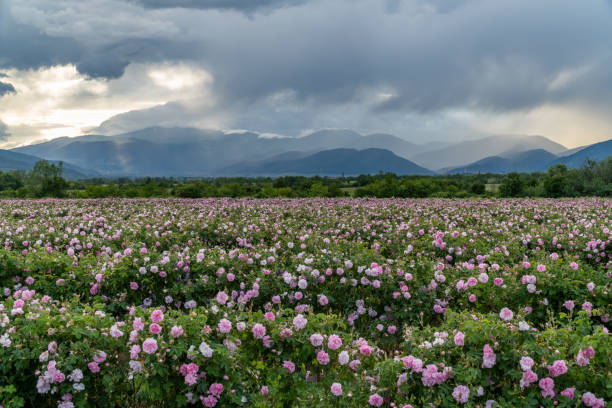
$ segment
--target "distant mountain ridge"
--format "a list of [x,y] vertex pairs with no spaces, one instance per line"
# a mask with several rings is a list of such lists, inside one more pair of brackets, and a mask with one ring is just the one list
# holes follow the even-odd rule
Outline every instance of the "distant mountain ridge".
[[612,156],[612,140],[602,142],[593,144],[582,148],[573,154],[559,158],[551,163],[551,165],[558,164],[564,164],[570,168],[577,168],[582,166],[588,159],[598,161],[605,159],[610,156]]
[[454,174],[459,173],[498,173],[521,172],[537,172],[546,171],[549,167],[559,164],[563,164],[570,168],[578,168],[584,165],[587,160],[600,161],[612,156],[612,139],[604,142],[596,143],[592,145],[567,150],[559,155],[555,155],[543,149],[536,149],[509,155],[505,157],[497,156],[487,157],[465,166],[461,166],[443,170],[442,172]]
[[[553,163],[567,163],[569,167],[581,165],[586,157],[606,158],[611,147],[603,143],[570,150],[542,136],[493,136],[451,144],[443,142],[431,142],[419,145],[393,135],[383,133],[363,135],[349,129],[330,129],[318,131],[302,137],[288,137],[268,138],[252,132],[243,131],[227,132],[184,127],[153,127],[114,136],[88,135],[71,138],[65,137],[17,148],[10,151],[56,161],[62,161],[79,169],[93,169],[96,174],[105,177],[173,177],[213,177],[229,174],[248,176],[260,174],[266,165],[274,174],[281,175],[280,166],[288,171],[301,172],[308,170],[291,163],[279,163],[285,161],[316,164],[316,160],[328,160],[330,152],[312,159],[316,153],[334,151],[339,161],[356,151],[372,149],[384,150],[411,163],[416,174],[422,174],[423,169],[440,173],[477,172],[544,171]],[[319,171],[337,171],[341,174],[379,172],[368,163],[344,161],[345,171],[335,167],[318,167]],[[392,159],[379,153],[380,160]],[[399,167],[403,171],[409,167]]]
[[14,149],[16,151],[45,158],[51,160],[62,160],[82,167],[89,166],[107,176],[216,176],[220,170],[237,163],[265,160],[273,156],[293,151],[313,154],[320,151],[342,148],[353,148],[357,149],[378,148],[390,150],[402,158],[423,151],[423,147],[391,135],[382,134],[363,136],[351,130],[323,130],[298,138],[264,138],[255,133],[247,132],[226,133],[219,131],[208,131],[190,128],[152,128],[115,136],[91,135],[73,138],[62,138]]
[[[27,171],[31,170],[37,161],[42,160],[38,157],[13,151],[0,149],[0,171],[22,170]],[[92,171],[79,168],[68,163],[63,163],[64,177],[71,179],[81,179],[95,176],[98,174]],[[57,160],[52,163],[58,164]]]
[[556,155],[566,150],[564,146],[541,136],[491,136],[485,138],[460,142],[444,148],[417,154],[410,159],[422,166],[427,166],[435,170],[464,166],[485,158],[493,156],[506,156],[524,151],[542,149],[547,151]]
[[402,158],[387,149],[370,148],[361,150],[341,148],[340,149],[324,150],[305,157],[296,158],[294,154],[282,155],[272,159],[250,164],[239,164],[227,167],[219,172],[223,175],[232,176],[246,174],[265,176],[292,175],[307,175],[338,176],[343,174],[347,176],[363,174],[371,174],[391,172],[400,175],[410,174],[421,175],[429,175],[434,174],[430,170],[423,168],[408,160]]
[[498,156],[493,156],[485,158],[465,166],[458,167],[447,170],[449,174],[466,173],[499,173],[522,172],[537,172],[544,171],[548,168],[548,164],[559,157],[543,149],[533,149],[528,151],[511,154],[506,157]]

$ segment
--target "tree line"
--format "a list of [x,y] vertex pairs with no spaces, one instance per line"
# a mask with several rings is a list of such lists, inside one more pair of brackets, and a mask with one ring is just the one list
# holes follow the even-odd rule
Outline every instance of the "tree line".
[[96,178],[72,181],[68,181],[62,177],[63,169],[62,163],[54,164],[41,160],[29,171],[16,171],[0,172],[0,197],[13,198],[39,198],[43,197],[80,198],[124,197],[129,198],[164,197],[196,198],[213,197],[255,197],[259,198],[278,197],[394,197],[417,198],[437,197],[443,198],[486,197],[541,197],[612,196],[612,156],[602,162],[588,161],[579,169],[569,169],[564,165],[556,165],[541,173],[479,174],[466,174],[423,176],[400,176],[390,173],[343,177],[320,177],[286,176],[274,178],[264,177],[251,178],[245,177],[191,179],[187,178]]

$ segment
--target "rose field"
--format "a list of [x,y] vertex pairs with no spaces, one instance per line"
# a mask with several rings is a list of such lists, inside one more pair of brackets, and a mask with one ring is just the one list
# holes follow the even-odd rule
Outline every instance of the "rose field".
[[612,294],[612,199],[537,200],[252,199],[148,200],[2,200],[0,204],[0,407],[415,407],[605,407],[612,398],[612,340],[609,335]]

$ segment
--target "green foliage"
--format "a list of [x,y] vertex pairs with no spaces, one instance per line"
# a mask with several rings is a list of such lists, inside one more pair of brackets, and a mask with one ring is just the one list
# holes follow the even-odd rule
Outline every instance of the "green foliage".
[[507,175],[507,176],[501,184],[499,189],[501,197],[517,197],[522,195],[525,185],[524,181],[519,173],[514,172]]
[[[545,173],[475,174],[464,174],[425,176],[399,176],[390,173],[337,178],[292,176],[273,178],[262,177],[254,178],[243,177],[204,179],[147,178],[90,179],[67,182],[61,177],[62,164],[56,165],[41,160],[28,174],[22,171],[0,172],[0,197],[53,197],[90,198],[122,197],[133,198],[162,197],[197,198],[224,197],[253,197],[262,198],[285,197],[340,197],[351,195],[355,197],[404,198],[455,198],[491,196],[508,197],[547,197],[612,196],[612,157],[600,162],[588,161],[580,169],[569,169],[564,165],[554,165]],[[496,186],[487,191],[487,185]]]
[[549,168],[543,182],[544,190],[547,196],[555,198],[560,197],[567,195],[568,189],[568,179],[567,181],[568,170],[566,166],[562,164],[556,165]]
[[29,192],[30,195],[34,197],[63,197],[65,194],[65,190],[68,184],[62,177],[63,167],[63,163],[61,162],[57,165],[48,162],[44,160],[41,160],[36,163],[31,171],[26,174],[25,179],[25,186]]
[[[215,407],[367,407],[374,392],[385,400],[382,406],[445,407],[575,407],[588,391],[609,402],[612,397],[610,318],[612,311],[609,250],[603,251],[610,239],[610,199],[548,200],[471,200],[269,199],[137,200],[106,199],[37,201],[13,200],[1,201],[0,296],[0,405],[4,407],[57,407],[69,392],[75,407],[188,407],[193,396],[198,407],[213,383],[224,385]],[[556,400],[542,395],[537,382],[522,387],[521,357],[531,357],[539,380],[551,375],[548,366],[562,359],[569,371],[554,377]],[[283,191],[311,179],[292,179],[264,183],[263,191]],[[376,180],[401,192],[404,182],[421,183],[384,174]],[[428,366],[450,374],[433,386],[423,381]],[[189,384],[180,367],[190,364],[199,366],[198,380]],[[452,394],[457,385],[470,389],[469,401],[461,405]],[[494,367],[482,367],[485,345],[496,354]],[[578,363],[579,352],[592,347],[590,361]],[[170,190],[163,180],[148,180],[142,184]],[[144,352],[144,341],[154,338],[158,350]],[[572,386],[577,394],[573,401],[559,394]],[[407,366],[410,355],[423,363],[419,370]],[[308,191],[328,186],[320,180],[308,184]],[[330,393],[334,382],[342,385],[342,396]],[[50,382],[51,370],[59,370],[64,376]],[[69,378],[76,369],[84,374],[80,381]],[[342,344],[330,346],[331,335],[338,336]],[[255,336],[256,325],[265,326],[265,334]],[[453,339],[460,331],[465,339],[463,346]],[[105,361],[91,367],[101,350]],[[511,309],[513,317],[501,317],[503,308]],[[153,319],[153,310],[163,311],[163,319]],[[286,360],[295,365],[295,372],[284,367]],[[320,360],[319,352],[326,352],[329,361]],[[223,318],[232,326],[221,331]],[[299,315],[308,322],[296,324]],[[206,185],[216,188],[232,183]]]
[[481,181],[475,181],[470,187],[470,192],[477,195],[481,195],[485,193],[486,189],[486,188],[485,184]]

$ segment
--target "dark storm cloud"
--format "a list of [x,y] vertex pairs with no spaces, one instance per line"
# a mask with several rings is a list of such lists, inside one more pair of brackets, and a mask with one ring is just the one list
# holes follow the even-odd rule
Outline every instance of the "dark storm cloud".
[[155,62],[169,60],[189,60],[192,56],[195,45],[185,41],[176,41],[169,39],[131,39],[96,48],[91,51],[84,52],[76,64],[78,71],[93,78],[118,78],[122,76],[126,68],[130,63],[149,62]]
[[93,76],[103,76],[109,78],[121,76],[125,67],[130,62],[112,50],[102,50],[92,49],[88,51],[74,38],[48,35],[29,25],[18,23],[7,9],[6,5],[0,5],[0,68],[34,69],[56,65],[72,63],[77,64],[80,72]]
[[[483,110],[489,112],[510,112],[530,109],[549,103],[591,103],[612,102],[612,83],[607,59],[602,57],[612,53],[606,38],[612,38],[612,16],[609,2],[599,1],[580,3],[548,0],[537,2],[523,0],[502,2],[482,0],[432,1],[411,1],[391,0],[380,2],[364,0],[342,2],[311,1],[299,8],[285,8],[277,12],[246,18],[238,12],[206,13],[191,17],[177,12],[176,19],[187,26],[202,24],[201,35],[195,37],[192,58],[214,76],[214,92],[229,111],[235,111],[235,127],[283,132],[326,124],[319,118],[343,113],[341,107],[347,105],[362,105],[365,109],[355,109],[356,117],[345,117],[345,127],[364,120],[363,115],[370,116],[370,123],[378,122],[376,117],[393,118],[393,114],[412,113],[431,115],[450,109]],[[296,110],[283,110],[284,100],[276,104],[270,97],[290,90]],[[385,98],[377,99],[377,94],[386,94]],[[169,51],[162,46],[160,53]]]
[[251,12],[262,9],[267,10],[298,5],[306,2],[308,0],[128,0],[142,5],[148,8],[183,8],[206,9],[218,9],[237,10],[247,12]]
[[[129,63],[171,60],[193,60],[210,70],[215,79],[216,92],[231,100],[255,100],[285,89],[294,90],[298,99],[334,104],[352,101],[367,87],[387,87],[393,89],[393,97],[376,107],[375,111],[405,109],[424,112],[457,107],[472,107],[496,110],[527,109],[558,97],[547,85],[564,70],[574,68],[611,49],[604,39],[612,37],[610,8],[608,2],[526,1],[499,2],[482,0],[342,1],[337,2],[290,0],[138,0],[139,4],[152,8],[172,9],[166,17],[177,26],[186,28],[184,32],[149,38],[119,38],[104,44],[90,44],[78,38],[52,38],[23,26],[16,27],[24,34],[2,36],[13,40],[2,44],[0,55],[6,55],[4,65],[37,66],[65,61],[75,62],[79,71],[93,77],[118,78]],[[238,13],[194,14],[176,8],[251,10],[262,8],[278,8],[275,13],[246,18]],[[599,92],[609,93],[611,86],[607,82]],[[109,6],[108,14],[109,25],[113,18],[113,9]],[[23,38],[34,48],[23,46]],[[302,3],[300,8],[285,7]],[[108,33],[99,32],[100,39]]]
[[[397,12],[387,16],[369,2],[369,8],[358,2],[361,7],[323,6],[286,11],[283,16],[292,23],[276,21],[280,16],[271,16],[269,25],[257,23],[219,25],[206,36],[209,44],[205,60],[215,76],[217,89],[232,98],[256,99],[284,89],[293,89],[299,99],[335,104],[355,100],[364,87],[387,87],[393,90],[393,99],[380,105],[377,110],[404,109],[424,112],[459,107],[499,110],[527,109],[558,98],[558,93],[548,90],[548,85],[562,72],[592,61],[593,57],[609,51],[609,45],[603,39],[612,37],[611,17],[608,6],[600,2],[585,3],[557,2],[508,2],[474,1],[461,4],[445,14],[432,13],[415,17],[405,5],[397,6]],[[599,93],[610,94],[611,84],[605,82]]]
[[74,39],[53,37],[44,34],[35,28],[15,21],[9,10],[6,2],[0,2],[0,68],[8,68],[27,69],[73,62],[78,59],[82,49]]
[[[10,12],[3,12],[0,39],[0,67],[28,68],[66,62],[73,62],[80,72],[92,77],[119,78],[130,63],[186,62],[207,70],[214,77],[213,92],[221,105],[215,108],[238,117],[234,124],[249,128],[248,117],[265,126],[268,117],[302,127],[328,112],[339,112],[344,105],[359,105],[358,114],[379,117],[393,113],[433,114],[453,109],[495,112],[513,112],[556,103],[612,103],[612,80],[609,68],[612,52],[608,39],[612,37],[612,10],[610,1],[533,0],[333,0],[125,0],[93,1],[85,9],[70,0],[22,0],[42,15],[31,23],[38,28],[11,21]],[[294,111],[277,111],[285,102],[275,103],[274,95],[291,92]],[[34,12],[21,10],[21,22]],[[78,30],[91,26],[97,27],[84,33]],[[172,26],[157,29],[161,21]],[[174,114],[180,122],[180,112],[173,110]]]
[[8,83],[0,82],[0,97],[4,96],[5,94],[14,93],[16,92],[14,87],[12,84]]
[[[72,63],[77,66],[78,71],[93,78],[117,78],[122,76],[126,66],[133,62],[148,62],[189,59],[197,47],[194,43],[180,38],[120,38],[114,41],[104,41],[93,43],[76,35],[71,36],[69,32],[55,35],[51,35],[38,28],[16,21],[6,3],[0,3],[0,68],[30,69]],[[111,7],[104,14],[109,22],[113,20]],[[74,14],[73,21],[66,21],[67,26],[79,20],[79,14]],[[95,35],[102,39],[112,33],[100,32]],[[66,9],[65,14],[71,17],[71,11]],[[41,9],[43,16],[45,10]]]

